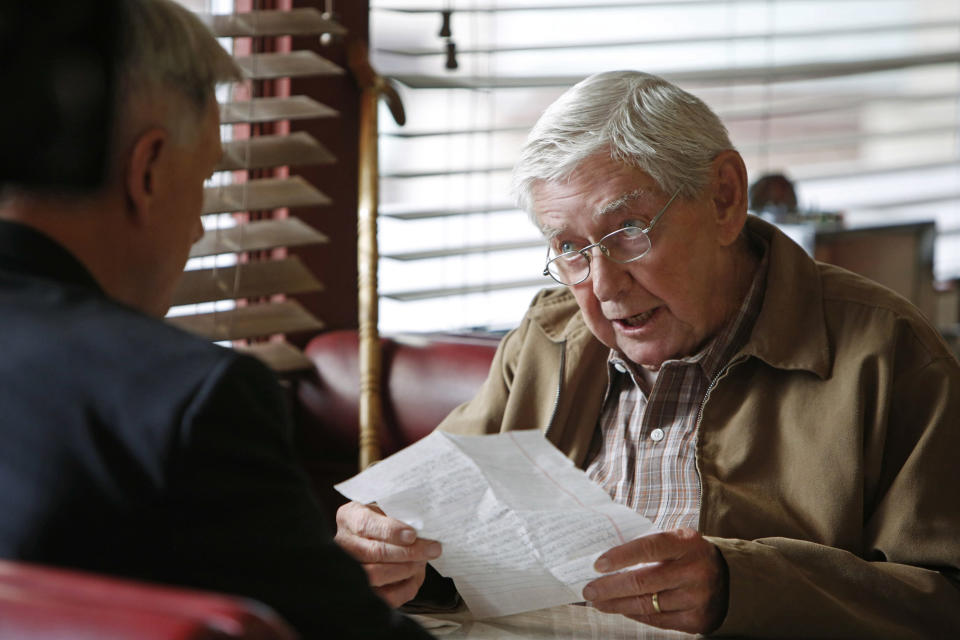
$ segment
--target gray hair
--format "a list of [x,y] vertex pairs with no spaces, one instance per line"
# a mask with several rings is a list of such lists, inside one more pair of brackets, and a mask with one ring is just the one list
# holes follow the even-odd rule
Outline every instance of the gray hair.
[[529,134],[513,172],[512,191],[520,207],[532,215],[531,190],[538,181],[558,181],[568,178],[587,157],[605,152],[612,159],[640,169],[650,175],[665,194],[677,191],[685,198],[695,198],[707,184],[711,163],[718,153],[733,148],[725,127],[716,115],[703,101],[659,77],[636,71],[614,71],[593,75],[573,86],[545,110]]
[[134,126],[139,112],[147,105],[161,105],[167,110],[166,121],[160,124],[168,127],[173,138],[181,142],[194,138],[213,97],[215,86],[220,83],[241,80],[242,74],[231,55],[223,49],[206,26],[192,12],[171,0],[123,0],[123,24],[117,64],[118,110],[125,127]]

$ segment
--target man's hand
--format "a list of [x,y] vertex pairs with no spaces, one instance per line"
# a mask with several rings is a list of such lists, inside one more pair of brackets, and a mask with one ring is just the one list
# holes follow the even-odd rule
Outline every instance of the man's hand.
[[678,529],[644,536],[612,549],[599,557],[594,565],[597,570],[604,573],[616,571],[641,563],[655,563],[595,579],[584,588],[583,596],[601,611],[621,614],[646,624],[693,633],[708,633],[720,626],[726,614],[728,602],[728,582],[726,565],[718,549],[692,529]]
[[416,531],[405,523],[387,516],[377,507],[351,502],[341,506],[337,513],[337,531],[335,540],[341,547],[362,564],[375,591],[392,606],[397,607],[412,599],[417,593],[424,580],[427,561],[439,557],[443,551],[439,542],[417,538]]

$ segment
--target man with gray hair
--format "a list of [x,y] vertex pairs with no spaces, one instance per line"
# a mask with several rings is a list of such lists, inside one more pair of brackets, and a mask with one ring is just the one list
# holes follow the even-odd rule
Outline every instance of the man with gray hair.
[[[662,530],[601,554],[595,569],[605,574],[584,588],[583,597],[597,607],[661,627],[726,635],[881,638],[950,637],[960,628],[960,510],[954,492],[960,481],[955,452],[960,449],[960,366],[938,334],[908,302],[875,283],[833,266],[817,263],[775,227],[747,214],[747,170],[719,120],[702,101],[654,75],[625,71],[595,75],[574,86],[548,108],[531,132],[513,174],[519,202],[543,232],[549,245],[544,273],[563,286],[539,293],[520,326],[503,339],[486,383],[474,399],[455,410],[438,428],[471,434],[538,428],[614,498],[650,518]],[[379,544],[379,560],[366,566],[371,582],[394,603],[411,598],[420,585],[431,542],[415,539],[409,527],[367,506],[350,503],[339,512],[337,540],[359,560],[370,563],[370,549]]]
[[202,233],[200,216],[204,182],[222,155],[215,84],[241,78],[232,59],[195,16],[171,0],[124,0],[117,62],[118,112],[106,181],[88,193],[10,186],[0,201],[0,433],[0,557],[76,568],[254,597],[276,609],[306,638],[429,638],[418,625],[389,608],[370,588],[363,570],[335,544],[306,477],[294,459],[291,422],[278,381],[260,362],[173,328],[162,321],[192,244]]

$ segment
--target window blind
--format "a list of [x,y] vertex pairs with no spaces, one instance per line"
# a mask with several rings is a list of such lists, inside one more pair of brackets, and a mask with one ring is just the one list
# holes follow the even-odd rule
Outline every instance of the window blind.
[[315,8],[257,9],[237,6],[232,2],[182,2],[197,12],[235,57],[246,78],[242,84],[224,88],[219,94],[224,155],[205,191],[203,206],[204,237],[192,247],[186,272],[176,292],[168,322],[213,340],[228,342],[265,360],[275,370],[285,372],[309,366],[309,361],[284,338],[286,334],[319,330],[325,324],[288,295],[318,292],[324,285],[297,257],[286,253],[288,248],[329,242],[327,237],[295,215],[305,207],[328,207],[332,200],[302,177],[288,174],[291,167],[334,164],[338,160],[323,143],[305,131],[290,132],[290,121],[339,117],[337,111],[305,95],[290,95],[287,79],[344,74],[343,69],[312,51],[290,49],[290,36],[344,35],[345,29]]
[[509,202],[509,174],[525,135],[544,108],[572,84],[595,72],[628,67],[661,75],[704,99],[723,119],[748,166],[751,181],[768,172],[784,172],[796,183],[801,208],[840,212],[850,223],[930,219],[936,221],[935,274],[940,279],[960,277],[960,3],[931,0],[702,0],[594,2],[543,0],[376,0],[371,3],[371,38],[376,67],[402,84],[409,123],[401,129],[381,118],[381,329],[388,331],[514,327],[536,289],[552,284],[540,276],[546,248],[532,224]]

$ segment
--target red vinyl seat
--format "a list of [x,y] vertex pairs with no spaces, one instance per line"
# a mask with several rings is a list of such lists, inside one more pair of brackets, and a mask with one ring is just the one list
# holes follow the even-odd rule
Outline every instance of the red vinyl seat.
[[217,640],[232,639],[255,640],[293,640],[298,636],[279,616],[265,605],[248,599],[181,588],[156,585],[83,572],[10,561],[0,559],[0,640]]

